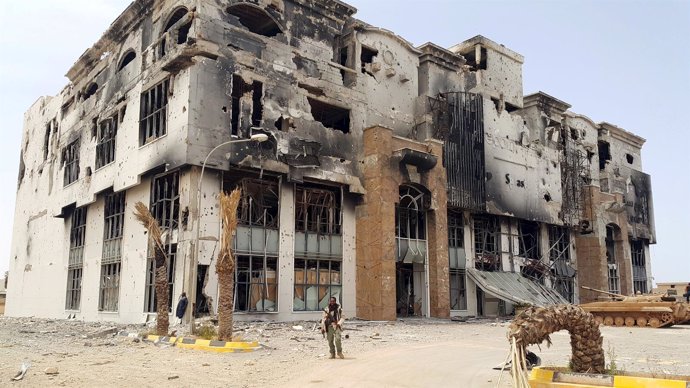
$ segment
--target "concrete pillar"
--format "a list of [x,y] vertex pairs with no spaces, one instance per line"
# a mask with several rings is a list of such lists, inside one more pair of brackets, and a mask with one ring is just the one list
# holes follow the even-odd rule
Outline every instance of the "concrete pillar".
[[356,208],[357,221],[356,234],[357,268],[356,272],[357,280],[357,314],[360,318],[375,320],[396,320],[395,223],[395,203],[398,196],[398,185],[393,176],[393,169],[391,165],[391,157],[392,129],[380,127],[372,127],[364,130],[363,184],[367,193],[363,197],[361,202]]
[[422,175],[422,183],[431,191],[432,209],[428,214],[427,227],[430,306],[429,310],[431,317],[449,318],[450,310],[449,277],[447,202],[447,181],[445,169],[442,162],[443,148],[443,143],[436,140],[427,140],[427,146],[431,154],[437,157],[438,162],[434,168]]

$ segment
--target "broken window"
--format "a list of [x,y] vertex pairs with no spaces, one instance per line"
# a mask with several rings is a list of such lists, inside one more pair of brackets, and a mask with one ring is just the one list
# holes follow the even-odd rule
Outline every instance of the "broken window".
[[166,134],[167,132],[167,112],[169,83],[169,79],[166,79],[141,94],[140,113],[140,138],[139,144],[144,145]]
[[454,248],[464,248],[464,225],[462,211],[448,210],[448,227],[449,241],[448,246]]
[[484,69],[483,70],[487,69],[487,49],[477,44],[473,50],[463,55],[465,57],[467,65],[471,66],[471,70],[475,71]]
[[270,312],[277,311],[277,272],[279,237],[278,229],[279,225],[279,187],[277,183],[272,181],[267,181],[245,177],[235,184],[228,182],[224,182],[224,190],[229,190],[232,185],[241,189],[241,196],[237,211],[238,225],[234,243],[234,251],[237,257],[237,263],[235,269],[235,298],[234,307],[235,311],[250,312]]
[[448,209],[448,235],[449,257],[450,302],[450,310],[467,310],[466,277],[465,268],[466,270],[466,259],[464,245],[464,224],[462,211]]
[[[241,76],[235,74],[232,78],[231,107],[231,134],[236,136],[245,137],[242,132],[248,129],[246,123],[243,127],[241,124],[243,122],[241,117],[242,109],[242,98],[247,93],[252,92],[252,125],[260,126],[261,122],[263,108],[261,104],[262,90],[262,84],[256,80],[251,86],[245,82]],[[256,122],[259,124],[254,124]]]
[[296,231],[301,232],[308,232],[320,234],[341,234],[342,222],[340,194],[339,190],[314,188],[312,187],[298,186],[296,190],[296,207],[295,211],[296,217]]
[[119,294],[120,273],[122,253],[122,242],[124,222],[125,206],[125,192],[105,194],[104,207],[104,226],[103,251],[101,265],[101,276],[99,302],[99,311],[109,311],[113,312],[118,310]]
[[647,285],[646,263],[645,256],[645,244],[644,240],[638,239],[634,239],[630,241],[631,247],[631,255],[633,270],[633,284],[635,293],[640,293],[645,294],[649,291]]
[[43,161],[47,160],[49,154],[50,144],[50,138],[52,133],[57,130],[57,123],[56,119],[51,119],[46,125],[45,133],[44,137],[43,154]]
[[[155,254],[153,248],[150,248],[147,269],[145,304],[145,312],[150,313],[157,313],[157,304],[155,286],[155,258],[151,255]],[[174,287],[177,244],[168,244],[163,247],[166,253],[167,263],[168,297],[168,311],[172,311],[172,303]]]
[[311,259],[295,259],[294,301],[293,308],[294,311],[318,311],[327,306],[330,297],[334,297],[342,304],[341,260]]
[[98,84],[94,82],[92,82],[92,83],[88,85],[84,92],[82,96],[83,98],[83,102],[87,100],[97,92],[98,88]]
[[350,110],[332,105],[326,103],[322,101],[307,97],[309,103],[311,107],[311,113],[314,119],[324,125],[324,127],[329,128],[347,133],[350,131]]
[[609,292],[619,294],[620,292],[620,286],[618,268],[616,253],[616,238],[619,233],[615,225],[610,224],[606,226],[606,237],[605,241],[606,245],[606,254],[608,269],[608,280]]
[[251,179],[247,178],[242,180],[239,185],[242,190],[242,196],[238,208],[238,224],[250,226],[259,226],[276,229],[278,228],[279,212],[279,195],[277,183]]
[[136,58],[136,53],[132,50],[128,50],[121,60],[120,64],[118,67],[118,71],[122,70],[125,67],[130,63]]
[[540,256],[539,231],[540,231],[539,224],[535,222],[520,220],[518,224],[519,256],[528,259],[540,260]]
[[103,121],[98,125],[96,133],[96,139],[97,143],[96,148],[96,157],[95,168],[98,169],[114,161],[115,159],[115,142],[118,126],[118,115],[116,114],[115,116]]
[[606,165],[606,162],[611,160],[610,148],[610,144],[608,142],[604,141],[598,141],[599,168],[600,170],[604,170]]
[[260,127],[262,118],[263,108],[261,100],[263,93],[263,88],[262,83],[258,81],[254,81],[252,84],[252,126]]
[[66,146],[63,150],[62,160],[64,164],[64,187],[78,180],[79,176],[79,160],[80,142],[80,138],[77,138]]
[[179,171],[174,171],[154,177],[151,190],[150,205],[151,213],[154,217],[162,229],[177,229],[178,227],[180,201],[179,186]]
[[467,310],[466,276],[465,269],[460,269],[450,268],[449,272],[450,284],[450,310]]
[[237,255],[235,277],[235,298],[234,307],[235,311],[250,312],[273,312],[277,311],[277,266],[278,258],[274,256],[254,255]]
[[430,206],[430,197],[428,193],[421,188],[409,185],[404,185],[399,187],[399,199],[395,209],[396,245],[396,261],[406,264],[415,263],[424,263],[426,260],[426,216]]
[[119,261],[115,263],[107,264],[101,266],[101,274],[99,300],[99,311],[112,312],[116,312],[118,311],[121,264]]
[[320,187],[308,185],[298,185],[295,192],[295,284],[293,310],[298,311],[316,311],[326,306],[331,295],[340,300],[341,284],[340,276],[342,257],[342,220],[341,193],[340,189]]
[[65,310],[80,310],[81,291],[82,287],[83,261],[85,240],[87,207],[79,207],[74,210],[71,217],[70,240],[70,245],[68,263],[68,278]]
[[[167,32],[177,23],[184,17],[189,13],[186,7],[181,7],[176,9],[170,17],[163,30],[163,35]],[[192,22],[190,21],[179,27],[177,31],[177,36],[175,40],[177,44],[181,44],[187,41],[188,34],[192,24]],[[166,45],[167,41],[166,37],[163,37],[160,44],[160,49],[159,53],[162,58],[166,53]]]
[[475,254],[475,267],[480,270],[491,271],[501,271],[500,242],[500,225],[498,217],[486,214],[487,215],[473,215],[473,227]]
[[575,272],[574,268],[570,265],[571,261],[570,250],[571,245],[570,232],[568,228],[554,225],[548,225],[549,244],[548,253],[553,281],[553,288],[563,296],[567,300],[572,303],[574,302],[574,280]]
[[272,17],[264,10],[251,4],[241,3],[228,7],[226,12],[238,18],[239,23],[253,33],[269,37],[273,37],[283,32],[280,27]]
[[361,53],[360,57],[361,65],[361,73],[366,74],[373,75],[373,71],[372,66],[374,58],[378,55],[378,51],[374,49],[365,46],[361,46]]

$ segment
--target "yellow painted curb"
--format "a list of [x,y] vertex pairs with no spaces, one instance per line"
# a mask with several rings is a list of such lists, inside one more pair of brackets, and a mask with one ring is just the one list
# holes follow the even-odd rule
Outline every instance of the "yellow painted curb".
[[162,342],[174,344],[177,347],[185,349],[202,350],[222,353],[231,352],[251,352],[260,348],[259,343],[255,341],[251,342],[231,342],[178,337],[163,337],[155,335],[148,335],[147,340],[155,342]]
[[690,388],[690,376],[681,376],[653,377],[646,375],[609,376],[605,375],[583,374],[559,371],[541,367],[537,367],[532,370],[529,379],[529,383],[532,388],[598,388],[603,387],[626,388]]

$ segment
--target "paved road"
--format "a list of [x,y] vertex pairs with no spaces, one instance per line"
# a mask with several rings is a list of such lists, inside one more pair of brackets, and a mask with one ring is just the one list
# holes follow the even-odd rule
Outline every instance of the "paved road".
[[[507,348],[505,338],[481,339],[475,337],[475,341],[459,341],[400,346],[367,352],[359,355],[349,356],[344,360],[328,360],[321,367],[291,382],[286,386],[293,387],[430,387],[457,386],[482,388],[496,386],[500,372],[490,368],[500,363],[507,354]],[[504,381],[509,379],[509,375],[504,371]],[[501,342],[499,345],[492,342]]]
[[[344,360],[324,360],[319,367],[314,365],[302,376],[290,382],[287,387],[427,387],[456,386],[478,388],[496,387],[500,372],[490,368],[499,365],[507,356],[508,346],[505,337],[505,328],[484,326],[477,329],[484,335],[461,334],[457,341],[428,342],[424,344],[402,345],[349,356]],[[690,374],[690,349],[690,326],[678,326],[664,329],[623,328],[602,327],[607,366],[614,358],[618,369],[645,373]],[[553,345],[529,348],[542,358],[544,365],[567,366],[570,353],[569,333],[562,331],[552,335]],[[509,387],[510,374],[504,371],[501,387]]]

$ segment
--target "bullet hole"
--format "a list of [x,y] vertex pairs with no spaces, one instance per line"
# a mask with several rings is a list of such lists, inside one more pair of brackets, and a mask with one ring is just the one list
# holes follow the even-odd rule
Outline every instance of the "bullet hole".
[[224,106],[221,108],[222,112],[227,113],[227,108],[228,107]]
[[633,164],[634,160],[634,159],[633,155],[632,155],[628,153],[627,155],[626,153],[626,159],[629,164]]
[[579,137],[578,134],[577,130],[574,128],[570,128],[570,136],[572,140],[578,140]]
[[545,193],[547,194],[544,194],[544,199],[546,202],[550,202],[552,199],[549,193]]
[[546,185],[546,182],[544,178],[541,179],[542,185]]

